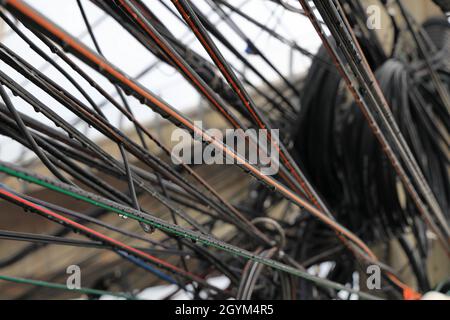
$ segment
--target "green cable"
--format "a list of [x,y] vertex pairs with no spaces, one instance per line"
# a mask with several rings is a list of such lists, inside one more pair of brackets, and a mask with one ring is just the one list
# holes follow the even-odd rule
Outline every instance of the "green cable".
[[43,281],[9,276],[4,275],[0,275],[0,280],[8,281],[13,282],[25,284],[29,284],[37,286],[45,287],[55,289],[65,290],[87,294],[93,294],[101,296],[103,295],[107,295],[124,298],[130,300],[137,300],[137,298],[127,294],[117,293],[107,291],[99,290],[88,288],[70,289],[65,285],[57,283]]
[[[89,193],[83,190],[79,190],[67,185],[60,187],[55,184],[63,185],[63,183],[53,181],[47,178],[40,179],[35,175],[13,165],[0,161],[0,171],[23,180],[30,182],[83,201],[93,205],[151,225],[156,228],[169,233],[212,247],[225,251],[235,256],[239,256],[243,258],[261,263],[275,269],[312,281],[319,285],[356,294],[365,299],[376,300],[380,298],[364,292],[346,287],[343,285],[308,273],[271,259],[267,259],[219,240],[169,223],[161,219],[147,215],[147,219],[129,212],[129,211],[140,213],[134,209],[128,208],[114,202]],[[80,193],[102,199],[101,201],[92,199],[87,196],[81,195]],[[111,206],[105,203],[111,203]],[[117,208],[118,207],[123,207],[123,209]]]

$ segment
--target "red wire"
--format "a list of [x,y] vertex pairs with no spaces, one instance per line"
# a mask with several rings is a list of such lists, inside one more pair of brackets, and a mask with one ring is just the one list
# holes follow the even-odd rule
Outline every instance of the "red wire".
[[9,192],[2,188],[0,188],[0,193],[6,197],[42,213],[48,216],[50,216],[67,224],[74,228],[94,236],[96,238],[113,245],[119,247],[140,257],[170,269],[175,272],[185,275],[194,280],[203,282],[204,279],[189,272],[187,272],[167,262],[142,251],[133,247],[129,246],[124,243],[109,237],[103,234],[63,216],[44,207],[38,205]]

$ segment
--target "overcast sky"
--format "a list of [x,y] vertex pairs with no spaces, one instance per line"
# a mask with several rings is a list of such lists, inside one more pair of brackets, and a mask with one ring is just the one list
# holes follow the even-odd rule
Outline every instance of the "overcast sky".
[[[83,1],[90,22],[95,26],[94,32],[107,59],[131,76],[135,76],[144,68],[156,62],[156,58],[136,41],[112,19],[108,17],[88,0]],[[240,7],[246,13],[312,52],[316,52],[320,42],[314,30],[306,18],[294,13],[288,12],[267,0],[230,0],[229,2]],[[199,104],[199,96],[185,80],[174,70],[163,63],[159,63],[154,70],[139,80],[140,83],[167,101],[174,107],[185,112]],[[94,50],[75,0],[28,0],[27,3],[45,15],[51,20]],[[290,49],[238,16],[236,22],[277,67],[285,74],[289,74],[290,58]],[[3,26],[2,42],[58,83],[69,89],[71,93],[83,100],[80,94],[69,85],[68,81],[31,50],[23,41],[5,26]],[[225,25],[203,0],[191,0],[208,14],[214,23],[247,58],[269,79],[276,80],[278,76],[257,57],[245,53],[246,45],[234,32]],[[143,1],[153,10],[172,32],[203,56],[207,55],[191,33],[166,9],[156,0]],[[40,100],[56,111],[67,120],[73,121],[75,116],[58,103],[28,82],[4,63],[0,61],[1,69],[32,92]],[[16,160],[20,153],[20,148],[11,139],[0,136],[0,160]],[[150,109],[140,104],[133,98],[129,98],[130,105],[139,119],[146,122],[156,116]],[[293,54],[293,72],[298,73],[307,69],[311,60],[297,53]],[[34,113],[31,107],[18,98],[12,97],[13,102],[18,109],[43,121],[49,123],[42,115]],[[104,101],[100,95],[65,65],[61,63],[64,68],[80,82],[85,90],[98,102]],[[109,82],[90,68],[79,64],[109,92],[113,93],[114,89]],[[116,126],[119,122],[119,114],[112,106],[106,106],[104,110]],[[219,45],[228,61],[240,68],[241,64],[221,46]],[[91,137],[100,136],[95,130],[87,128]],[[51,55],[50,51],[37,40],[36,42]],[[32,39],[36,39],[22,26],[21,27]],[[258,79],[247,73],[258,84]],[[85,128],[84,123],[78,128]],[[173,7],[170,1],[165,2]]]

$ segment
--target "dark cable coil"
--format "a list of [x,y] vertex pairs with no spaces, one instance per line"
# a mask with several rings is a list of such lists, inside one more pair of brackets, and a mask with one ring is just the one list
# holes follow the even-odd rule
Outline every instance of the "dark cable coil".
[[[342,223],[368,241],[385,240],[389,237],[401,234],[405,227],[413,225],[418,213],[402,189],[391,166],[382,152],[361,113],[342,88],[340,76],[327,70],[322,64],[314,60],[303,89],[302,106],[296,138],[296,147],[301,163]],[[403,61],[394,57],[386,60],[376,71],[377,78],[402,132],[410,146],[448,219],[450,204],[448,160],[448,133],[450,126],[450,116],[434,91],[430,78],[421,60]],[[448,22],[442,19],[434,19],[427,22],[424,26],[439,50],[433,58],[435,69],[446,86],[450,86],[449,69],[449,58],[450,30]],[[318,59],[329,59],[323,47],[318,54]],[[370,51],[366,46],[362,43],[363,50]]]

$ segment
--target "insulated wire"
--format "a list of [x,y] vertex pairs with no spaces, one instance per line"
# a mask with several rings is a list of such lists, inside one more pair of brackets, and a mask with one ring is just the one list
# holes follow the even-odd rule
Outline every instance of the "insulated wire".
[[[428,209],[422,201],[396,156],[386,139],[371,111],[368,107],[363,95],[357,88],[358,86],[353,83],[347,72],[346,66],[333,48],[326,36],[324,31],[318,23],[315,16],[310,9],[306,1],[302,0],[299,0],[313,24],[327,49],[330,53],[334,61],[342,75],[355,99],[369,123],[369,124],[382,147],[405,186],[419,210],[424,216],[427,222],[435,232],[439,235],[441,234],[430,215]],[[448,247],[448,240],[442,236],[439,236],[444,247]],[[370,82],[373,85],[377,82]]]
[[38,213],[51,220],[55,220],[79,231],[93,238],[114,246],[117,247],[126,252],[137,256],[161,267],[184,276],[201,284],[207,287],[215,290],[219,290],[205,282],[202,278],[178,268],[167,262],[135,248],[129,246],[119,241],[109,237],[103,234],[56,213],[44,207],[42,207],[24,199],[10,192],[3,188],[0,188],[0,196],[8,200],[35,211]]
[[276,189],[289,199],[301,207],[303,207],[327,224],[350,239],[368,255],[367,259],[374,263],[374,256],[371,251],[360,239],[315,207],[272,178],[264,175],[257,169],[216,140],[194,125],[186,118],[180,114],[167,104],[155,96],[150,92],[127,77],[118,69],[112,66],[106,61],[95,54],[52,23],[22,2],[15,0],[6,0],[7,8],[29,19],[42,26],[51,37],[61,42],[65,43],[65,47],[70,50],[96,69],[112,78],[125,87],[125,92],[129,91],[144,103],[156,109],[164,116],[175,122],[175,124],[184,126],[191,130],[196,134],[203,137],[205,141],[209,142],[237,161],[242,163],[243,167],[261,181]]
[[[143,213],[91,194],[85,191],[75,189],[67,185],[48,179],[43,180],[36,175],[17,168],[0,161],[0,171],[24,180],[40,185],[44,187],[108,210],[149,224],[156,228],[190,240],[204,244],[230,253],[236,256],[240,256],[253,261],[259,262],[268,266],[314,282],[318,285],[333,288],[339,290],[343,290],[358,294],[361,298],[378,299],[372,295],[348,288],[340,284],[311,275],[307,273],[270,259],[263,258],[214,238],[169,223],[156,217],[145,215]],[[0,189],[0,194],[5,194],[6,191]]]
[[77,289],[77,288],[70,289],[65,285],[60,284],[56,283],[30,279],[23,278],[4,275],[0,275],[0,280],[18,283],[24,284],[28,284],[36,286],[49,288],[69,291],[86,294],[90,294],[102,296],[106,295],[113,296],[121,298],[124,298],[128,300],[137,300],[137,298],[131,295],[113,292],[94,289],[88,288],[81,288]]

